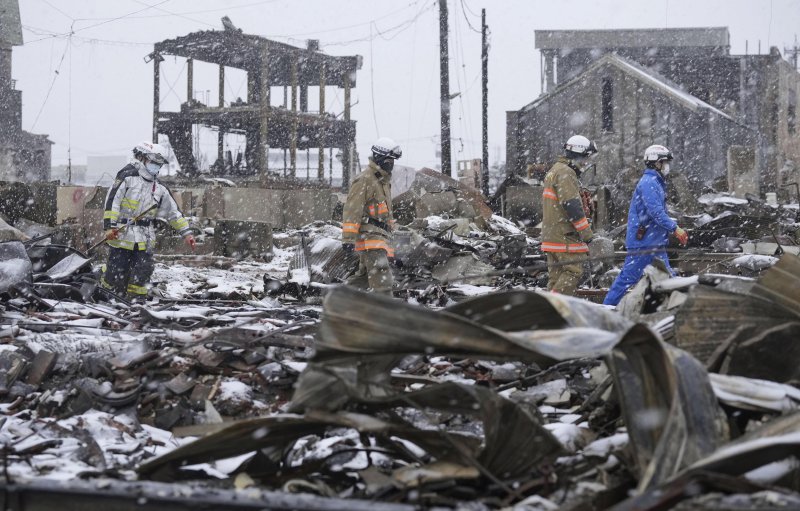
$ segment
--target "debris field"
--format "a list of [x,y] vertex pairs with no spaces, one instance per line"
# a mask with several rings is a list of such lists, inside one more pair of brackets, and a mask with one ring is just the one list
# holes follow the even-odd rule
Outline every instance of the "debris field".
[[[98,287],[99,261],[73,248],[42,240],[0,242],[0,293],[4,294],[0,324],[0,437],[7,483],[5,501],[57,505],[60,498],[85,503],[103,494],[113,505],[181,509],[208,503],[216,509],[667,509],[728,509],[793,507],[800,503],[795,449],[800,439],[797,341],[800,330],[800,264],[793,236],[797,211],[719,195],[700,199],[706,212],[695,216],[689,249],[673,252],[686,277],[673,278],[654,265],[614,310],[591,302],[615,274],[621,231],[606,233],[607,251],[593,256],[578,299],[541,291],[548,275],[535,233],[457,196],[459,215],[413,197],[406,205],[410,220],[398,230],[395,298],[378,296],[341,285],[354,270],[355,259],[342,251],[340,224],[324,221],[276,233],[270,261],[212,256],[160,257],[149,301],[133,304]],[[781,237],[768,234],[777,221],[783,225]]]

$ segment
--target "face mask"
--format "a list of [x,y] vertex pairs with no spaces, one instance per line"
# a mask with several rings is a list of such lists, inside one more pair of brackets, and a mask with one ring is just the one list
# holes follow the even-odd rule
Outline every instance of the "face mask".
[[668,163],[663,163],[662,166],[661,172],[663,176],[667,176],[669,174],[670,170],[670,164]]
[[381,161],[380,168],[383,170],[387,172],[391,172],[393,170],[394,164],[394,159],[392,158],[386,158],[382,163]]
[[160,170],[161,166],[161,165],[152,162],[148,162],[144,164],[146,169],[153,177],[157,176]]

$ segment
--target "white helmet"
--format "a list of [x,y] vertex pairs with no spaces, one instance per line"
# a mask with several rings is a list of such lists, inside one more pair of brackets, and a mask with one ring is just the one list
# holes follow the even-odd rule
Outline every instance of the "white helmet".
[[568,140],[564,146],[564,150],[583,156],[588,156],[597,152],[597,148],[594,142],[590,141],[587,137],[580,135],[573,135]]
[[371,149],[374,157],[378,159],[383,159],[388,157],[397,160],[402,156],[402,151],[398,144],[390,138],[386,137],[380,137],[373,145]]
[[165,147],[159,144],[146,141],[143,141],[136,145],[133,150],[134,156],[143,156],[150,162],[162,165],[167,164],[167,156],[168,152]]
[[645,150],[644,155],[644,161],[647,163],[655,163],[661,161],[667,160],[668,161],[674,159],[669,149],[662,145],[651,145]]

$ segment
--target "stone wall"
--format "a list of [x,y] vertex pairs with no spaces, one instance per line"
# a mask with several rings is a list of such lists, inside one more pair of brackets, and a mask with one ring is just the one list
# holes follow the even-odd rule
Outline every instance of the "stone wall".
[[316,220],[331,220],[335,199],[330,189],[293,190],[254,188],[232,188],[211,188],[206,191],[203,210],[205,218],[263,222],[270,224],[273,228],[300,227]]

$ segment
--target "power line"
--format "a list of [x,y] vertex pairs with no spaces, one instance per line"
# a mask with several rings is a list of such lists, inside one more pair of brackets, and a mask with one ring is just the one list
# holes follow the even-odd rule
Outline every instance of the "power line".
[[54,76],[43,102],[39,110],[31,127],[31,131],[33,131],[47,102],[52,91],[56,80],[57,80],[61,66],[63,63],[66,55],[69,48],[69,42],[66,44],[58,65],[55,71],[55,76]]
[[408,108],[407,133],[407,137],[410,137],[412,113],[413,112],[414,96],[414,81],[415,69],[416,53],[417,23],[414,26],[414,31],[412,37],[412,43],[411,66],[408,89],[409,93],[408,99],[409,103]]
[[[72,36],[71,39],[75,42],[83,42],[89,44],[103,44],[117,46],[151,46],[155,43],[149,42],[142,42],[104,39],[96,38],[90,38],[78,36]],[[70,37],[70,35],[65,35],[30,25],[22,25],[23,29],[36,35],[44,35],[51,36],[55,39],[65,39]]]
[[469,6],[466,0],[461,0],[462,6],[463,7],[465,7],[468,12],[473,16],[477,18],[480,18],[481,16],[473,11],[472,10]]
[[[129,19],[143,19],[158,18],[174,16],[180,16],[196,14],[201,14],[213,12],[227,11],[251,7],[270,3],[274,3],[280,0],[262,0],[262,1],[246,4],[221,8],[172,13],[168,10],[169,14],[161,14],[138,16],[128,16]],[[108,20],[112,18],[81,18],[81,20],[88,21],[95,21]]]
[[405,10],[418,4],[421,0],[415,0],[401,8],[374,19],[364,22],[346,26],[337,27],[320,31],[282,35],[273,35],[269,37],[282,37],[286,38],[316,35],[333,32],[370,25],[376,22],[391,16],[397,13]]
[[73,21],[75,21],[75,19],[71,16],[59,8],[50,3],[48,0],[41,0],[42,2],[54,10]]
[[[461,36],[457,13],[455,16],[455,38],[456,48],[454,48],[457,59],[460,52],[461,66],[461,72],[463,79],[463,87],[460,79],[458,75],[458,69],[456,72],[456,79],[461,93],[459,97],[459,104],[462,118],[460,118],[462,130],[466,132],[468,127],[470,135],[474,134],[473,129],[472,117],[469,109],[464,107],[464,99],[466,95],[467,80],[466,69],[466,59],[464,55],[464,44]],[[470,146],[474,146],[468,142]],[[462,9],[463,11],[463,2]]]
[[474,28],[471,23],[468,17],[467,16],[467,11],[466,13],[467,8],[465,5],[465,1],[461,0],[462,12],[466,21],[468,25],[471,30],[477,33],[481,33],[481,31]]
[[[78,29],[71,28],[69,32],[60,34],[56,34],[26,43],[29,44],[56,37],[63,37],[109,23],[130,17],[131,15],[151,9],[168,2],[169,0],[163,0],[158,3],[118,17],[113,18]],[[73,24],[79,21],[84,21],[79,18],[73,20]]]
[[140,0],[133,0],[137,3],[149,7],[154,7],[156,10],[161,11],[170,15],[179,17],[193,22],[202,24],[213,28],[217,28],[217,25],[212,25],[203,21],[193,18],[187,16],[182,14],[173,12],[153,5],[148,4]]
[[[363,42],[371,40],[376,37],[380,37],[384,40],[388,41],[393,39],[414,24],[424,12],[430,8],[435,6],[435,0],[431,2],[426,2],[417,14],[411,18],[385,30],[381,31],[376,24],[377,36],[369,35],[371,36],[344,41],[327,43],[323,46],[333,46],[346,45],[358,42]],[[396,32],[392,35],[387,37],[386,34],[391,34],[389,33]]]
[[[373,63],[374,65],[373,46],[373,40],[374,39],[370,38],[370,79],[371,97],[373,118],[377,135],[380,137],[380,131],[378,127],[377,117],[375,104],[374,81],[374,70]],[[372,25],[370,25],[370,37],[372,34]]]

